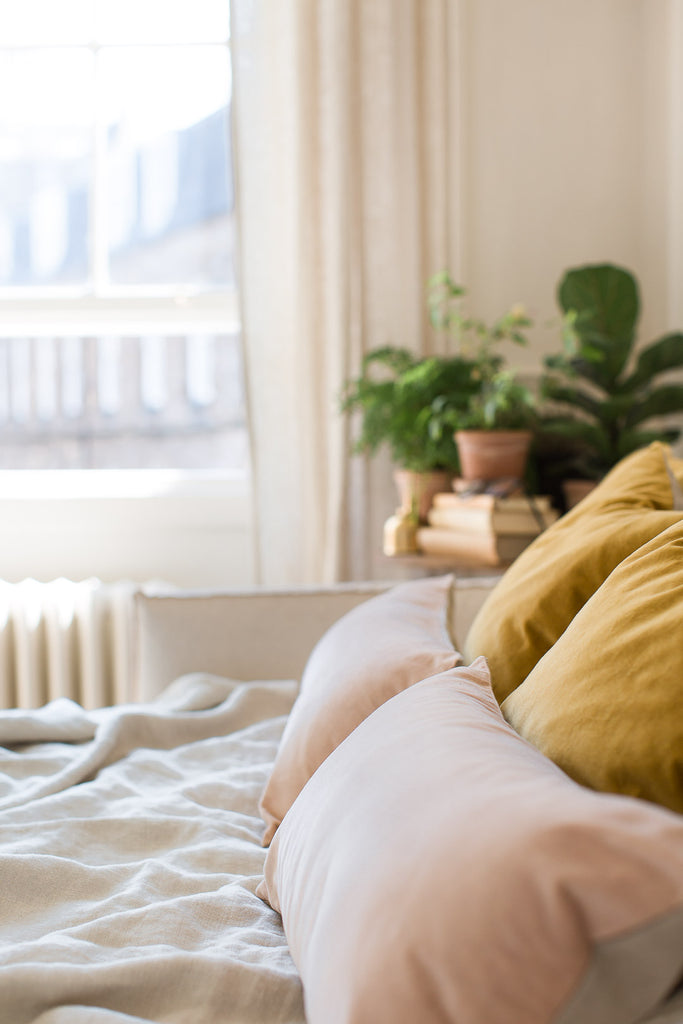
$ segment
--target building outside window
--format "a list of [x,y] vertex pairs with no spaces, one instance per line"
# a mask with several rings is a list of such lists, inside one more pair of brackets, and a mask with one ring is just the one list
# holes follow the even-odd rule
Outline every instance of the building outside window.
[[229,3],[225,0],[195,0],[190,4],[151,0],[23,0],[0,16],[0,469],[60,469],[162,468],[245,470],[247,453],[236,293],[236,258],[230,120]]

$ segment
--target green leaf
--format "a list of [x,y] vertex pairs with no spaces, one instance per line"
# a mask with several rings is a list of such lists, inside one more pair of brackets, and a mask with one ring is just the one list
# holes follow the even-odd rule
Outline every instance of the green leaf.
[[661,386],[652,390],[641,400],[634,404],[626,418],[626,425],[631,426],[642,423],[651,418],[666,415],[673,413],[683,412],[683,385],[675,384]]
[[568,384],[563,385],[551,377],[544,377],[541,383],[543,397],[554,402],[568,405],[574,408],[579,409],[598,419],[600,418],[602,403],[602,399],[589,394],[578,387],[573,387]]
[[579,419],[555,418],[550,417],[543,420],[543,431],[550,435],[554,434],[563,439],[578,442],[585,447],[594,451],[597,459],[608,468],[617,460],[614,453],[614,448],[609,438],[603,429],[595,425]]
[[608,389],[623,371],[632,349],[639,312],[639,299],[636,281],[628,270],[609,264],[576,267],[566,273],[558,288],[558,300],[564,313],[574,310],[578,314],[572,326],[580,342],[581,350],[588,345],[590,356],[584,350],[579,353],[588,361],[595,361],[596,354],[602,350],[602,365],[596,380]]
[[668,370],[683,367],[683,333],[675,332],[664,336],[639,352],[634,371],[622,384],[622,388],[634,390],[647,383],[654,377]]
[[346,382],[342,397],[342,411],[349,413],[359,413],[360,433],[352,444],[353,451],[372,455],[385,444],[395,464],[419,471],[435,468],[458,469],[458,457],[450,421],[467,409],[472,395],[480,390],[482,384],[473,377],[474,363],[458,356],[416,358],[409,350],[387,347],[371,351],[367,356],[360,376]]
[[417,358],[410,350],[389,346],[385,346],[373,350],[366,354],[363,360],[363,370],[366,371],[370,366],[379,365],[391,370],[397,375],[404,373],[417,362]]
[[574,369],[571,361],[565,354],[552,354],[544,357],[544,365],[548,370],[557,371],[569,377],[579,377]]
[[618,441],[618,457],[621,458],[640,448],[644,447],[656,441],[667,443],[674,443],[680,435],[680,431],[676,430],[646,431],[641,431],[630,430],[622,432]]

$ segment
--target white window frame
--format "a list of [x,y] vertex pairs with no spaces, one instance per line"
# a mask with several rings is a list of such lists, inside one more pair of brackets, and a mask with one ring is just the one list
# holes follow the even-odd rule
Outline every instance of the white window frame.
[[233,333],[240,328],[237,289],[193,294],[180,288],[171,296],[164,298],[153,294],[141,295],[139,288],[117,297],[88,295],[76,297],[36,290],[24,298],[9,295],[10,289],[0,289],[0,327],[5,335],[27,337],[74,333],[118,332],[131,335],[144,330],[154,333],[169,331],[176,333]]
[[[246,466],[243,471],[94,470],[0,471],[0,526],[11,558],[4,560],[3,577],[7,579],[97,576],[106,580],[125,578],[137,580],[161,579],[183,586],[249,585],[253,580],[249,474]],[[23,288],[0,287],[0,328],[4,336],[109,335],[238,333],[240,324],[237,290],[176,285],[121,287],[107,283],[107,208],[104,194],[103,161],[106,143],[106,126],[97,112],[93,126],[94,166],[91,187],[90,254],[89,278],[85,287]],[[61,42],[53,48],[87,48],[94,53],[117,46],[177,48],[179,43],[90,44]],[[0,44],[0,51],[46,49],[46,44],[7,44]],[[193,41],[187,45],[224,46],[229,57],[228,38],[223,42]]]

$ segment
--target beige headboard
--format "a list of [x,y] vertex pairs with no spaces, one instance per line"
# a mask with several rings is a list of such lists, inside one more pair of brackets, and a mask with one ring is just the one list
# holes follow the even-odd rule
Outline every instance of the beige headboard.
[[[339,584],[332,587],[275,591],[271,590],[194,592],[147,588],[136,593],[134,599],[133,687],[137,700],[150,700],[178,676],[195,671],[204,671],[239,679],[300,678],[310,651],[321,636],[337,619],[360,603],[388,589],[393,583]],[[450,625],[455,647],[460,646],[478,609],[496,581],[498,577],[487,579],[457,579],[454,588]]]

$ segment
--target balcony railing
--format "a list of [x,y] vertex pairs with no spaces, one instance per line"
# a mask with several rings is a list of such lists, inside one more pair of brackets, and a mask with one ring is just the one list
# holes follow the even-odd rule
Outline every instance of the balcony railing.
[[238,335],[212,334],[184,336],[142,334],[138,336],[0,337],[0,469],[111,468],[243,468],[246,458],[246,437],[242,369]]

